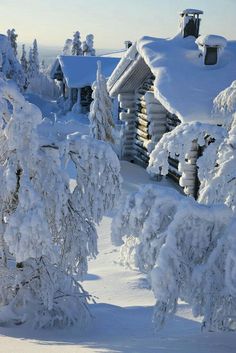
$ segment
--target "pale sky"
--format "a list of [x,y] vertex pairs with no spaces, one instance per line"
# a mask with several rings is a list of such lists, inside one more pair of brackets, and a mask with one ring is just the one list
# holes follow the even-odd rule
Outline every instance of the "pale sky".
[[185,8],[196,8],[204,11],[201,29],[201,34],[217,34],[222,35],[229,39],[236,39],[236,0],[0,0],[0,33],[5,33],[8,28],[15,28],[20,42],[31,43],[35,37],[41,45],[58,46],[63,46],[66,38],[71,38],[76,29],[80,31],[83,39],[89,32],[95,34],[95,47],[100,48],[122,48],[124,40],[129,40],[134,41],[143,35],[147,35],[161,37],[167,37],[172,36],[177,32],[178,26],[178,13]]

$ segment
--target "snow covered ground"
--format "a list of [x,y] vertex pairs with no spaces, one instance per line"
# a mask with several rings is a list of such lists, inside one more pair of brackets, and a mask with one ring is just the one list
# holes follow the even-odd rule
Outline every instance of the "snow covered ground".
[[[96,304],[91,304],[90,309],[93,317],[89,328],[82,333],[78,327],[69,328],[64,330],[36,330],[26,326],[19,326],[10,328],[0,327],[0,353],[94,353],[98,352],[115,353],[226,353],[235,353],[236,348],[236,333],[215,333],[201,332],[201,323],[192,317],[189,307],[183,303],[174,319],[169,321],[164,329],[155,336],[152,325],[152,307],[154,303],[153,293],[148,289],[144,276],[138,272],[123,268],[118,264],[119,254],[118,250],[111,245],[110,238],[110,229],[111,217],[106,216],[99,227],[99,248],[100,252],[96,260],[90,260],[89,271],[83,286],[96,297]],[[122,173],[124,181],[123,190],[127,193],[135,190],[143,183],[150,182],[149,177],[143,169],[127,162],[122,162]]]

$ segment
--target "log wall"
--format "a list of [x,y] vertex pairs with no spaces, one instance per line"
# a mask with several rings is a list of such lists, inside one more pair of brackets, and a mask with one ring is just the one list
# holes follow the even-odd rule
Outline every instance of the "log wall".
[[[154,96],[154,76],[150,76],[145,81],[135,92],[128,92],[119,94],[118,99],[121,111],[120,114],[120,119],[125,122],[123,134],[122,153],[123,158],[146,168],[148,166],[149,156],[151,152],[164,133],[171,131],[181,123],[177,116],[168,112]],[[197,193],[197,166],[196,164],[199,153],[197,142],[193,141],[191,150],[186,157],[186,161],[182,171],[178,170],[179,163],[177,158],[169,158],[169,170],[168,177],[181,186],[186,194],[196,197]]]

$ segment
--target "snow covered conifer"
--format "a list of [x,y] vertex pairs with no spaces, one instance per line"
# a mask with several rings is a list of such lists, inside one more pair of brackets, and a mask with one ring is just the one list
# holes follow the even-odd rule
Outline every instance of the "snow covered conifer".
[[15,29],[11,29],[10,31],[10,28],[7,32],[8,39],[10,42],[14,52],[15,56],[17,56],[17,39],[18,35],[15,33]]
[[90,34],[86,36],[86,39],[82,44],[83,55],[86,56],[94,56],[96,55],[94,47],[94,38],[93,34]]
[[71,51],[72,55],[78,56],[83,55],[83,53],[81,45],[82,45],[81,41],[80,37],[81,39],[80,32],[78,31],[76,31],[73,36],[72,45],[72,47]]
[[29,51],[28,66],[28,76],[29,80],[33,77],[34,77],[35,70],[34,69],[34,64],[33,51],[31,47]]
[[20,63],[15,55],[14,51],[8,38],[4,35],[0,34],[0,61],[2,74],[7,78],[9,79],[13,79],[21,89],[25,82],[24,73],[20,64]]
[[72,39],[67,39],[65,42],[63,49],[63,55],[67,55],[65,56],[71,55],[72,49]]
[[39,59],[38,48],[36,38],[33,43],[33,48],[30,48],[29,52],[28,67],[28,77],[29,81],[36,78],[39,74]]
[[[42,142],[37,129],[42,120],[42,115],[37,107],[27,102],[13,84],[0,80],[0,181],[2,186],[0,190],[0,254],[0,322],[20,324],[26,322],[38,327],[65,326],[79,321],[84,326],[88,317],[87,302],[89,296],[78,282],[78,276],[87,272],[87,257],[97,255],[97,235],[95,225],[114,204],[120,188],[119,169],[119,162],[111,148],[102,142],[87,138],[50,143]],[[69,159],[73,162],[77,171],[77,184],[74,190],[70,190],[66,164]]]
[[25,74],[27,74],[28,66],[28,60],[27,62],[26,53],[25,46],[23,43],[22,47],[22,51],[21,60],[20,58],[22,68]]
[[93,89],[93,93],[92,95],[93,101],[91,105],[89,117],[90,123],[90,135],[97,140],[101,140],[109,142],[114,144],[115,140],[114,124],[113,120],[112,107],[112,102],[107,90],[106,81],[105,77],[102,75],[101,68],[101,62],[98,62],[97,78],[92,87]]
[[38,40],[34,39],[33,44],[33,58],[35,70],[35,74],[38,75],[39,73],[39,57],[38,46],[37,41]]

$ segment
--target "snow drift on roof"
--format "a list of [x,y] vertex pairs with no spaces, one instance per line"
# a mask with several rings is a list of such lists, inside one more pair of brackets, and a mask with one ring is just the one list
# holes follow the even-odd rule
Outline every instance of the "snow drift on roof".
[[213,105],[214,98],[223,90],[231,85],[232,81],[236,79],[236,41],[228,41],[225,49],[218,64],[213,66],[208,66],[204,65],[194,37],[183,38],[179,35],[171,39],[163,39],[148,37],[143,37],[134,45],[130,49],[132,56],[129,51],[121,61],[108,81],[108,87],[112,95],[118,94],[121,89],[125,92],[125,84],[129,81],[130,69],[133,69],[138,62],[140,56],[143,58],[155,77],[155,96],[163,105],[170,112],[177,115],[180,120],[186,122],[193,121],[206,122],[216,124],[222,122],[222,114],[218,114],[212,115]]
[[103,57],[85,56],[60,56],[58,59],[67,84],[71,88],[79,88],[91,85],[96,79],[97,66],[97,62],[100,61],[102,66],[102,72],[105,77],[108,78],[118,63],[120,59],[118,58]]
[[194,41],[194,37],[183,38],[179,35],[170,40],[145,37],[140,40],[137,45],[138,50],[155,76],[155,95],[170,112],[174,113],[183,121],[203,121],[211,123],[217,123],[217,117],[211,115],[214,98],[224,89],[229,86],[236,77],[236,41],[229,41],[227,48],[222,56],[219,64],[210,67],[203,65],[201,57],[199,57],[199,52]]
[[227,41],[224,37],[216,35],[208,35],[204,36],[201,36],[197,38],[196,43],[197,45],[204,46],[212,46],[212,47],[216,46],[224,48],[227,46]]

